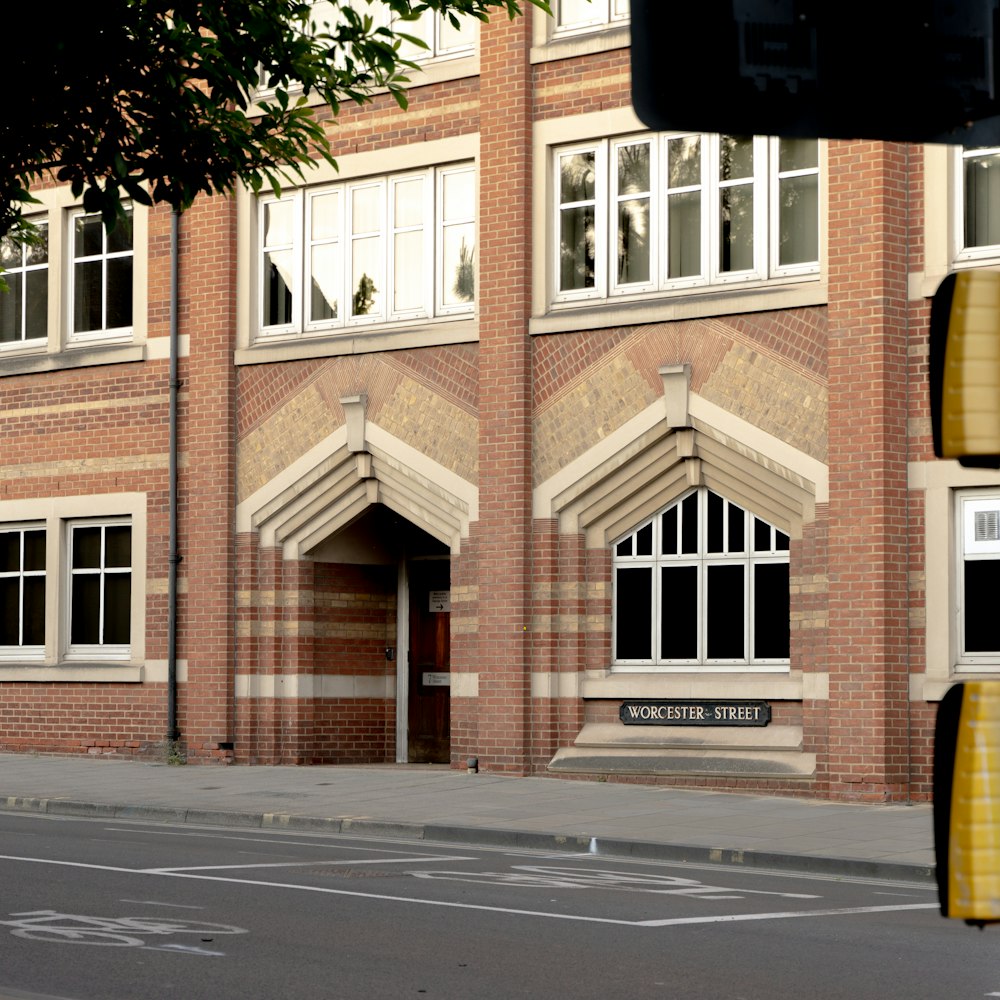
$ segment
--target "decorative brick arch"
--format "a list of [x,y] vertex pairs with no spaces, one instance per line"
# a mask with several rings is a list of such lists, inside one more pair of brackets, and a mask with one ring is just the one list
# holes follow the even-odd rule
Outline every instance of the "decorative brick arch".
[[316,544],[344,529],[373,504],[383,504],[458,553],[478,510],[478,493],[476,487],[366,419],[364,395],[341,398],[347,418],[346,423],[239,505],[236,515],[240,531],[256,531],[263,547],[280,547],[284,559],[300,559]]
[[705,485],[796,538],[801,537],[803,525],[814,521],[816,502],[826,502],[827,479],[826,466],[688,392],[689,365],[676,365],[663,367],[664,398],[621,430],[616,439],[578,458],[536,491],[535,515],[557,519],[560,534],[583,533],[587,548],[602,548],[676,499],[691,487]]

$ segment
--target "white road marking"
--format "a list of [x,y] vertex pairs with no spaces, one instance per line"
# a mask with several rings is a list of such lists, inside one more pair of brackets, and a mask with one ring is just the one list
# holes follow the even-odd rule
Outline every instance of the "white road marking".
[[580,922],[651,928],[697,924],[796,918],[806,916],[842,916],[939,908],[937,903],[892,905],[873,907],[849,907],[840,909],[789,911],[740,915],[722,915],[715,917],[695,917],[637,921],[446,901],[354,891],[329,887],[233,878],[188,872],[164,872],[50,859],[0,855],[0,860],[50,865],[127,874],[218,882],[227,884],[296,891],[444,908],[470,910]]
[[672,918],[637,922],[636,926],[653,927],[660,927],[690,924],[718,923],[811,917],[854,915],[927,909],[938,909],[938,903],[926,903],[924,904],[904,904],[864,907],[835,908],[820,910],[807,910],[750,914],[708,916],[685,918]]
[[192,905],[167,903],[153,900],[138,900],[123,898],[118,901],[121,903],[154,906],[182,909],[199,910],[205,909],[205,907]]
[[[330,866],[351,866],[414,863],[418,864],[439,860],[434,856],[416,856],[418,857],[364,859],[302,860],[296,862],[206,866],[176,867],[162,867],[146,869],[136,869],[137,872],[152,874],[167,874],[171,873],[228,870],[292,868],[317,865]],[[450,858],[457,861],[474,861],[479,859],[472,857],[458,857]]]

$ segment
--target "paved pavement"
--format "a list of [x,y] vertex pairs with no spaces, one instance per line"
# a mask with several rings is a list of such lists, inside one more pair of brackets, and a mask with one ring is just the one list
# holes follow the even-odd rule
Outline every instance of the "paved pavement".
[[0,809],[55,814],[233,826],[298,829],[573,851],[664,860],[712,861],[756,867],[925,880],[932,880],[934,860],[931,807],[926,804],[862,805],[733,793],[539,777],[521,778],[416,765],[382,766],[261,767],[183,766],[90,758],[0,754]]

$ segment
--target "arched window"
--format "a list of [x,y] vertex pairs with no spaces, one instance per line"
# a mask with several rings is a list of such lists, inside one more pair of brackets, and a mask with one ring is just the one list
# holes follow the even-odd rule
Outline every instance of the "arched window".
[[789,537],[777,528],[704,487],[691,491],[613,545],[614,600],[613,663],[619,669],[677,668],[702,667],[709,669],[787,668],[789,653]]

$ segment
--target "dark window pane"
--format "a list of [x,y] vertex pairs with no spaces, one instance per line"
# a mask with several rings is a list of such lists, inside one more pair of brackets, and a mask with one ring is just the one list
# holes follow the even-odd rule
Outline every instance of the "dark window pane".
[[132,326],[132,272],[133,262],[131,257],[110,259],[107,263],[107,329]]
[[103,329],[102,312],[102,265],[99,260],[75,265],[74,270],[74,331],[85,332]]
[[720,553],[724,551],[723,542],[723,503],[722,498],[709,490],[707,497],[707,553]]
[[724,188],[720,194],[721,205],[720,226],[720,271],[724,273],[753,269],[754,231],[753,188],[749,185]]
[[44,577],[25,577],[23,591],[23,644],[28,645],[43,645],[45,628],[45,582]]
[[292,318],[292,293],[282,274],[282,269],[275,265],[274,258],[279,254],[269,254],[265,269],[266,271],[263,309],[265,326],[281,325],[290,323]]
[[632,548],[633,536],[630,536],[618,543],[616,547],[616,555],[621,556],[628,556],[632,555]]
[[17,531],[0,532],[0,572],[18,572],[21,567],[21,533]]
[[744,567],[740,565],[726,566],[707,566],[706,625],[707,657],[711,659],[741,659],[745,657],[744,642],[744,627],[746,608],[744,593]]
[[651,523],[644,526],[635,534],[636,544],[636,555],[641,556],[645,556],[652,555],[652,543],[653,527]]
[[754,551],[761,552],[766,552],[771,550],[771,530],[770,525],[758,518],[754,518]]
[[40,265],[48,262],[48,225],[43,223],[38,225],[38,242],[24,247],[25,257],[25,263],[28,265]]
[[565,209],[561,213],[560,254],[561,262],[560,291],[590,288],[595,287],[595,212],[592,206]]
[[596,155],[593,151],[562,157],[560,167],[560,200],[562,204],[595,199]]
[[789,536],[783,532],[775,530],[775,535],[776,536],[775,547],[776,551],[789,551]]
[[698,513],[698,493],[692,493],[682,501],[681,507],[682,529],[681,550],[683,554],[692,554],[698,552],[698,536],[699,532]]
[[727,551],[731,553],[743,552],[745,548],[745,511],[731,502],[728,506],[728,544]]
[[22,275],[18,273],[5,274],[6,281],[9,289],[6,293],[0,292],[0,343],[10,343],[22,340]]
[[789,658],[789,567],[787,563],[769,564],[754,566],[754,642],[753,657],[757,659]]
[[76,258],[101,255],[103,247],[103,224],[99,216],[77,217],[75,227],[74,255]]
[[45,570],[45,530],[31,530],[24,532],[24,570]]
[[112,525],[105,528],[105,567],[131,567],[131,527],[127,525]]
[[964,562],[964,650],[968,653],[984,653],[1000,651],[1000,626],[996,610],[997,604],[997,595],[1000,590],[1000,560],[977,560]]
[[25,307],[25,335],[26,339],[42,338],[47,335],[48,324],[47,320],[48,292],[48,269],[29,272],[25,275],[26,300]]
[[73,541],[72,568],[99,568],[101,564],[101,529],[98,525],[93,527],[78,527],[73,530]]
[[662,553],[672,555],[677,553],[678,506],[673,506],[663,513],[661,521],[661,545]]
[[9,646],[18,645],[20,641],[19,631],[20,611],[20,579],[16,577],[5,577],[0,579],[0,645]]
[[665,660],[697,659],[698,654],[698,571],[696,566],[668,566],[661,568],[661,658]]
[[72,580],[70,640],[72,644],[98,644],[100,640],[100,576],[96,574],[75,575]]
[[132,250],[133,242],[132,213],[128,210],[124,219],[118,219],[114,228],[108,235],[107,242],[108,253],[126,252]]
[[130,640],[130,606],[131,574],[109,574],[105,578],[104,628],[103,643],[108,644],[127,644]]
[[615,603],[616,655],[617,660],[650,659],[652,655],[652,567],[647,567],[617,568],[616,575]]

